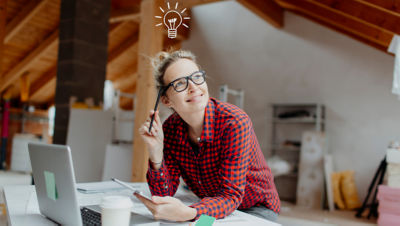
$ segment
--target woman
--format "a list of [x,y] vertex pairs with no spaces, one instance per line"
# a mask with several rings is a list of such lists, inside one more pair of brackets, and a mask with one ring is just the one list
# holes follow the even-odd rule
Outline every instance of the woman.
[[[162,125],[158,112],[151,111],[145,123],[140,127],[139,132],[147,145],[149,153],[149,169],[147,173],[147,179],[152,195],[152,202],[137,196],[147,207],[151,211],[155,218],[176,221],[184,221],[196,219],[203,214],[219,218],[223,218],[237,209],[274,221],[280,209],[280,201],[273,181],[273,177],[262,153],[250,120],[246,113],[234,105],[224,103],[209,97],[208,88],[205,79],[205,72],[200,69],[196,62],[195,57],[191,52],[181,50],[170,53],[162,52],[153,60],[155,75],[161,91],[161,102],[175,111]],[[180,175],[191,190],[202,200],[190,206],[186,206],[179,200],[172,197],[178,188]],[[151,118],[155,113],[155,119],[149,132]]]

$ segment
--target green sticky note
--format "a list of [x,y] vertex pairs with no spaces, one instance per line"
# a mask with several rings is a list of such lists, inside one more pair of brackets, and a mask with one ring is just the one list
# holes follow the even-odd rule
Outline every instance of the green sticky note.
[[202,214],[195,225],[198,226],[209,226],[213,225],[213,224],[216,219],[213,217],[206,215]]
[[58,198],[58,194],[56,186],[54,173],[46,171],[44,171],[44,175],[45,179],[46,189],[48,198],[52,199],[53,200],[57,200]]

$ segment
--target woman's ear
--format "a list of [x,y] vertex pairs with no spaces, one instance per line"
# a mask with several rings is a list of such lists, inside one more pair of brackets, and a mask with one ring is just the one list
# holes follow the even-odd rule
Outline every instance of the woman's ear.
[[166,106],[170,108],[172,107],[172,105],[168,97],[164,95],[165,96],[161,96],[161,102]]

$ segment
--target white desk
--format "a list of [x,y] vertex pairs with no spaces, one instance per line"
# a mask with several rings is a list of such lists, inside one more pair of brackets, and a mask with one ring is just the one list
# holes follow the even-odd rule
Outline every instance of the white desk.
[[[35,189],[35,187],[30,185],[19,185],[15,186],[4,186],[4,194],[7,208],[8,222],[10,226],[23,226],[27,225],[34,226],[39,226],[56,225],[40,214]],[[218,220],[213,225],[228,225],[232,226],[239,225],[241,226],[248,225],[254,226],[259,225],[265,225],[278,226],[279,224],[268,221],[245,213],[240,211],[235,211],[234,213],[224,219]],[[77,191],[78,199],[79,206],[94,205],[99,204],[103,196],[117,194],[130,196],[131,192],[125,188],[121,190],[90,194],[84,194]],[[150,212],[135,198],[133,199],[134,205],[132,211],[146,217],[151,217]],[[179,198],[185,203],[190,203],[197,199],[196,197],[183,189],[179,189],[175,197]],[[150,192],[146,183],[131,183],[136,187],[140,187],[145,194]],[[188,222],[172,224],[170,223],[154,221],[151,225],[162,225],[166,224],[171,225],[188,225],[194,222]]]

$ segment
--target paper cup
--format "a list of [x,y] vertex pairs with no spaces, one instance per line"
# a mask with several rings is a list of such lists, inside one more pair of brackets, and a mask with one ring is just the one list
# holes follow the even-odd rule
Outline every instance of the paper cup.
[[102,226],[116,226],[114,225],[123,226],[128,226],[130,222],[131,210],[133,204],[130,198],[125,196],[108,196],[103,198],[100,207],[101,205],[101,216]]

